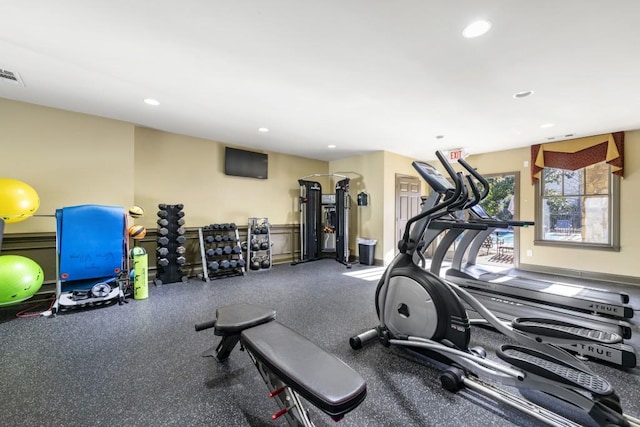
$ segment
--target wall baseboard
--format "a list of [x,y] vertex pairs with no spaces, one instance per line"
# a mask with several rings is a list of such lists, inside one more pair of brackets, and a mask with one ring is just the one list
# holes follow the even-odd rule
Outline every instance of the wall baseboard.
[[609,282],[615,284],[625,285],[640,286],[640,277],[628,276],[578,270],[555,267],[551,267],[521,263],[518,268],[521,270],[535,273],[539,273],[562,276],[577,279],[584,279],[605,282]]

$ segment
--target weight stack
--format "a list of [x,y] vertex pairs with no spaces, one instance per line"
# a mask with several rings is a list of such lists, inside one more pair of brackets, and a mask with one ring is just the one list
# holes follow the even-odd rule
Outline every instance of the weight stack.
[[183,204],[167,205],[169,204],[159,204],[158,218],[157,222],[158,226],[156,270],[156,277],[153,284],[160,285],[167,283],[186,282],[189,278],[181,271],[181,266],[185,264],[186,260],[184,256],[186,239],[184,226],[185,222],[184,217]]

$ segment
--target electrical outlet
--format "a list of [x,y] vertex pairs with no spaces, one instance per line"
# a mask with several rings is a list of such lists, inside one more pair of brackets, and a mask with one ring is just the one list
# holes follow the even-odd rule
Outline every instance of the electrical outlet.
[[533,255],[533,251],[530,249],[526,251],[526,255],[529,257],[532,257]]
[[529,161],[527,161],[525,160],[523,165],[525,168],[529,167]]

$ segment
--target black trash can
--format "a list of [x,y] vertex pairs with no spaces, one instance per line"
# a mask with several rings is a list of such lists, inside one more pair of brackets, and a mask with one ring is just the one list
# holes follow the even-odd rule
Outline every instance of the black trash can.
[[376,240],[372,239],[358,238],[359,262],[360,264],[369,265],[374,265],[375,246],[377,242]]

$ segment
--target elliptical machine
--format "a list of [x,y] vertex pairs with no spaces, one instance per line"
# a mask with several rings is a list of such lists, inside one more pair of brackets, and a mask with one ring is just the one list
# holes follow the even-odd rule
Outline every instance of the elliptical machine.
[[[450,365],[441,375],[441,383],[445,389],[454,392],[466,386],[511,406],[549,425],[558,426],[575,426],[579,425],[552,411],[486,382],[485,378],[501,384],[524,389],[538,390],[579,407],[600,425],[640,426],[640,420],[623,414],[618,397],[610,384],[566,351],[552,344],[538,342],[498,319],[465,290],[425,270],[418,265],[422,245],[421,239],[431,220],[453,206],[463,206],[468,200],[462,173],[456,173],[443,155],[436,151],[438,158],[455,184],[455,189],[447,193],[443,200],[408,220],[402,239],[398,245],[399,253],[387,268],[377,287],[375,303],[380,325],[350,339],[351,348],[358,349],[376,338],[385,346],[394,345],[408,347],[428,357]],[[470,348],[471,329],[464,302],[482,315],[496,330],[526,345],[502,345],[496,355],[509,365],[488,360],[482,348]],[[423,174],[433,173],[434,168],[422,162],[414,162],[413,166]]]

